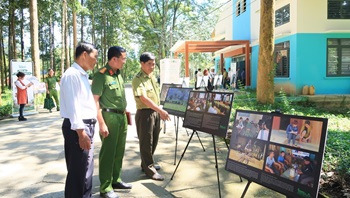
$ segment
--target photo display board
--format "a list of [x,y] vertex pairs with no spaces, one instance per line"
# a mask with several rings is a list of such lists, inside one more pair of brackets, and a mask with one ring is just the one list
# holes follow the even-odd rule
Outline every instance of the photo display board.
[[182,85],[180,84],[168,83],[164,83],[163,82],[162,87],[160,94],[160,104],[163,105],[166,97],[167,95],[167,94],[169,87],[182,87]]
[[226,137],[227,132],[227,128],[229,123],[233,98],[233,92],[213,92],[195,91],[191,91],[188,102],[184,120],[183,127],[184,127],[204,132],[221,137]]
[[229,150],[225,168],[226,170],[241,176],[247,179],[291,197],[317,197],[319,186],[319,180],[322,164],[327,132],[327,127],[328,119],[271,113],[237,110],[235,116]]
[[167,111],[169,114],[181,117],[184,117],[186,111],[188,99],[191,91],[194,89],[190,88],[172,87],[169,87],[167,93],[163,106],[163,109]]

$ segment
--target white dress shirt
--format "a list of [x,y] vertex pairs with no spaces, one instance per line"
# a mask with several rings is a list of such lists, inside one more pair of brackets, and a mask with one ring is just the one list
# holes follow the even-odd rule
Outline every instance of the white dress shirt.
[[[20,81],[21,80],[16,80],[15,83],[15,85],[19,87],[21,89],[25,89],[28,87],[24,86],[30,83],[30,82],[26,80],[22,80],[22,84]],[[22,85],[23,82],[24,85]]]
[[70,120],[72,130],[80,129],[84,129],[85,124],[83,123],[83,119],[96,119],[97,115],[97,111],[94,99],[92,94],[91,89],[88,78],[88,74],[76,63],[74,62],[72,66],[66,70],[61,79],[60,84],[60,103],[61,101],[60,109],[60,113],[61,117],[66,118]]

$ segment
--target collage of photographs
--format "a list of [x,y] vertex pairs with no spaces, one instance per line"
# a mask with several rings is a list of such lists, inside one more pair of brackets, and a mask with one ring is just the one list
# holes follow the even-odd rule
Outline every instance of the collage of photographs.
[[249,168],[249,167],[257,169],[257,172],[269,174],[282,181],[289,183],[296,183],[302,187],[312,189],[317,188],[319,176],[323,154],[325,134],[324,121],[320,119],[288,115],[264,113],[245,111],[238,110],[235,116],[229,154],[228,159],[242,164]]

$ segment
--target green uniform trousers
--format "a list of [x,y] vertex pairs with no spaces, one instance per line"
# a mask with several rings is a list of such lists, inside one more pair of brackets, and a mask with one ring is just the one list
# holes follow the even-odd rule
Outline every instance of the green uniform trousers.
[[50,97],[53,97],[57,108],[59,110],[60,109],[60,105],[58,93],[56,89],[49,89],[49,93]]
[[145,172],[146,176],[152,177],[156,172],[154,165],[154,161],[153,156],[157,146],[159,138],[160,128],[160,114],[151,109],[138,109],[135,116],[135,120],[137,131],[139,142],[140,151],[141,157],[141,165]]
[[109,135],[105,138],[100,135],[102,144],[99,156],[99,170],[100,188],[100,192],[104,193],[113,190],[112,185],[118,182],[121,182],[121,172],[123,160],[125,149],[127,130],[127,119],[125,114],[121,114],[109,112],[102,111],[102,115],[107,126],[109,131]]

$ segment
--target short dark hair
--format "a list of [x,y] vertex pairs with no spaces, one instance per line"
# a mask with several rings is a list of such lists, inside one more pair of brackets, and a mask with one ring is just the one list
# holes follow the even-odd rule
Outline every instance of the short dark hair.
[[123,48],[119,46],[113,46],[109,48],[108,51],[108,60],[110,60],[114,57],[115,57],[119,58],[121,55],[121,54],[126,52],[127,51]]
[[311,162],[309,161],[311,161],[310,157],[306,156],[305,158],[304,156],[304,160]]
[[140,58],[140,62],[144,62],[144,63],[150,60],[154,60],[157,58],[150,52],[145,52],[141,54]]
[[305,123],[306,124],[310,125],[310,121],[308,120],[306,120]]
[[75,52],[75,58],[78,58],[85,50],[89,55],[92,51],[93,53],[93,50],[97,50],[96,46],[93,45],[93,44],[86,42],[80,42],[77,46]]
[[19,72],[15,75],[18,77],[24,77],[25,75],[25,73],[21,72]]

